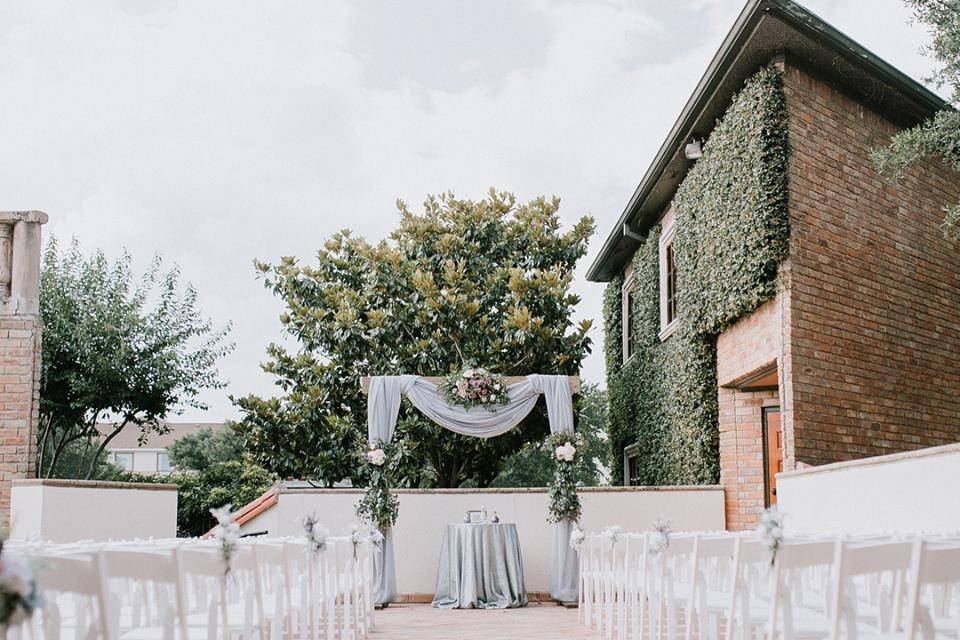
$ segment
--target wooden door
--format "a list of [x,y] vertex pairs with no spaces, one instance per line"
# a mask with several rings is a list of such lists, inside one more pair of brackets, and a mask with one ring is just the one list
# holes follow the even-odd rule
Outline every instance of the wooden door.
[[780,407],[763,407],[763,423],[764,467],[765,473],[765,505],[769,507],[777,502],[776,489],[776,476],[783,468],[783,449]]

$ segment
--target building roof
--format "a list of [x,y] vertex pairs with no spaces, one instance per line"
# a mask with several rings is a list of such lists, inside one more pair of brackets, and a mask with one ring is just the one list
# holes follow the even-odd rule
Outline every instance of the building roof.
[[[108,451],[136,449],[140,448],[151,449],[167,449],[175,442],[188,435],[193,434],[205,428],[220,429],[224,427],[224,423],[183,423],[165,422],[164,425],[170,429],[165,434],[150,433],[145,444],[140,445],[139,440],[141,430],[135,425],[129,425],[110,441],[107,447]],[[110,433],[115,426],[108,423],[97,424],[98,431],[105,435]]]
[[745,80],[776,56],[783,55],[791,62],[833,82],[898,125],[910,126],[949,106],[944,100],[919,83],[881,59],[806,9],[790,0],[749,0],[705,72],[587,273],[587,280],[606,283],[618,274],[640,243],[625,233],[625,225],[633,234],[645,236],[672,197],[692,163],[683,156],[683,147],[692,137],[705,138]]

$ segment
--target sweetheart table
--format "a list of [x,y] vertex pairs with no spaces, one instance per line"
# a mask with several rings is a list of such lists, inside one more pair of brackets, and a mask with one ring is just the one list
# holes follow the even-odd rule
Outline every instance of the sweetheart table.
[[522,560],[516,526],[511,523],[465,523],[448,525],[443,535],[433,607],[446,609],[459,608],[500,609],[522,607],[528,603],[524,583]]

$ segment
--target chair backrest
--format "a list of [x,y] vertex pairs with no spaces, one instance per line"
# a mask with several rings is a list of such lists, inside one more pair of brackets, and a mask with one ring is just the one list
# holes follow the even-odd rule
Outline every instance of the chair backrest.
[[117,548],[105,547],[98,553],[106,578],[119,578],[176,584],[178,580],[178,572],[176,558],[176,550],[172,549],[152,550],[141,550],[134,548]]

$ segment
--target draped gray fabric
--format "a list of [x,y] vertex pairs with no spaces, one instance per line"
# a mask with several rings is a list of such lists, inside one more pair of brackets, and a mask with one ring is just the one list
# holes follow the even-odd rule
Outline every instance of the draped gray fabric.
[[436,590],[432,605],[437,608],[468,608],[501,609],[526,606],[527,600],[519,541],[515,525],[506,523],[448,525],[444,533],[438,567]]
[[[371,377],[368,393],[368,439],[371,445],[392,440],[401,402],[401,394],[405,394],[414,406],[432,420],[444,427],[464,435],[487,438],[502,434],[516,426],[533,409],[540,394],[545,396],[551,433],[573,432],[572,400],[567,376],[532,374],[507,388],[508,403],[491,408],[483,407],[467,408],[447,404],[436,384],[419,376],[411,375]],[[565,521],[555,526],[550,573],[550,596],[562,601],[576,601],[578,596],[577,564],[576,552],[569,548],[568,541],[572,523]],[[392,532],[382,531],[384,536],[382,558],[375,566],[376,576],[375,603],[382,604],[390,602],[396,596],[396,584]]]

